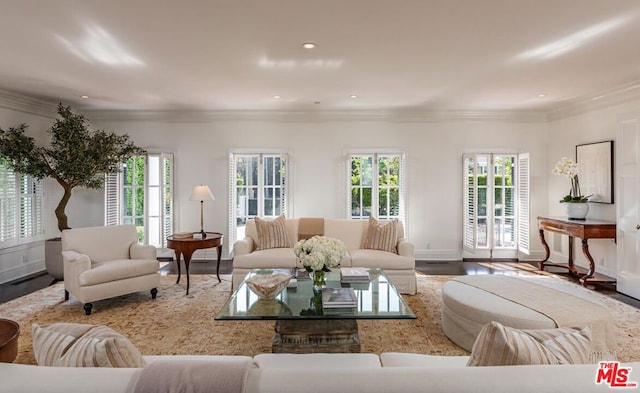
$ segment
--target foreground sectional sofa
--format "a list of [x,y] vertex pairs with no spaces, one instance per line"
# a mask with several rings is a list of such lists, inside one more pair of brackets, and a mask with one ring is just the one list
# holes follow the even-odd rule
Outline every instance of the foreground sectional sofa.
[[296,218],[285,220],[286,231],[288,238],[289,247],[279,247],[260,249],[260,241],[257,230],[255,220],[251,219],[247,221],[245,232],[245,238],[237,241],[233,246],[233,287],[237,287],[252,269],[263,268],[302,268],[293,251],[293,247],[298,240],[308,238],[314,235],[321,235],[338,239],[345,243],[347,254],[342,263],[343,267],[383,268],[386,274],[396,287],[400,293],[412,295],[416,293],[415,260],[414,245],[404,238],[404,228],[402,222],[396,221],[396,235],[394,252],[363,248],[363,243],[368,233],[371,223],[366,220],[334,219],[324,218]]
[[[189,386],[192,392],[301,393],[347,393],[351,392],[384,393],[407,393],[452,392],[497,393],[503,392],[534,393],[545,392],[580,393],[613,391],[607,383],[596,383],[598,365],[557,365],[472,367],[466,366],[467,356],[437,356],[400,353],[364,354],[261,354],[254,357],[238,356],[146,356],[147,366],[143,368],[109,368],[49,367],[0,363],[0,392],[97,393],[125,393],[179,391],[176,384]],[[154,390],[139,385],[154,374],[146,375],[154,367],[171,371],[154,380],[158,388]],[[628,381],[640,382],[640,362],[619,365],[629,368]],[[205,372],[192,372],[198,369]]]

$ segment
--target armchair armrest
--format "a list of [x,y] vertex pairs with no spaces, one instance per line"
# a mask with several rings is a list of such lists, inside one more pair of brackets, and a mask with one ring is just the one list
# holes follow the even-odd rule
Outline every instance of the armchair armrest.
[[403,256],[414,258],[415,258],[415,252],[413,243],[409,242],[408,240],[404,238],[400,238],[398,241],[397,246],[398,255]]
[[63,262],[64,266],[64,271],[65,277],[77,277],[81,273],[90,269],[91,267],[91,261],[88,255],[77,252],[70,250],[62,251]]
[[150,259],[154,260],[157,259],[156,247],[151,245],[141,245],[135,242],[130,245],[129,254],[131,259]]
[[233,255],[235,256],[239,255],[243,255],[251,253],[253,251],[254,245],[253,239],[250,237],[246,237],[243,239],[239,240],[234,243],[233,248]]

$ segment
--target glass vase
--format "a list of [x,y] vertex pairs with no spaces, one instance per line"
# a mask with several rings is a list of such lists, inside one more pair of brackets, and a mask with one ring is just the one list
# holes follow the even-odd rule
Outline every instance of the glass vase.
[[316,290],[320,290],[326,287],[326,282],[325,271],[321,270],[316,270],[311,273],[313,284],[313,289]]

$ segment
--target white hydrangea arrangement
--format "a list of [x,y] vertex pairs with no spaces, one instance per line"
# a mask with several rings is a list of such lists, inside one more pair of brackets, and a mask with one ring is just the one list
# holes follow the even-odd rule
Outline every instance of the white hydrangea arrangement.
[[567,195],[559,202],[570,203],[587,203],[590,196],[584,196],[581,194],[578,175],[579,171],[578,164],[572,160],[566,157],[562,157],[560,161],[557,163],[552,172],[555,175],[563,175],[570,179],[571,183],[571,188],[568,195]]
[[344,244],[341,240],[323,236],[313,236],[312,238],[300,240],[294,245],[294,252],[305,268],[308,272],[319,271],[329,272],[331,268],[339,267],[346,252],[346,248]]

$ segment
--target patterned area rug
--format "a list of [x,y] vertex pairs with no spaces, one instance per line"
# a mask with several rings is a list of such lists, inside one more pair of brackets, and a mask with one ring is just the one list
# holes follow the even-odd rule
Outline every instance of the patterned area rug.
[[[0,317],[15,320],[21,325],[17,363],[35,364],[31,342],[31,327],[33,323],[45,325],[57,322],[69,322],[107,325],[129,338],[144,355],[175,354],[209,354],[252,355],[270,352],[274,323],[267,321],[216,321],[212,318],[230,295],[230,276],[223,276],[223,282],[219,283],[214,275],[191,275],[190,295],[185,296],[185,283],[175,284],[176,275],[162,276],[157,300],[152,300],[146,292],[95,302],[93,314],[85,317],[81,303],[73,299],[67,302],[63,300],[64,295],[63,284],[59,283],[28,295],[0,305]],[[386,352],[406,352],[443,355],[465,355],[469,353],[452,343],[442,332],[440,325],[441,285],[453,276],[428,276],[417,273],[418,295],[403,297],[419,319],[413,320],[367,320],[358,322],[363,352],[377,353]],[[640,310],[634,308],[600,294],[593,293],[611,309],[618,322],[619,359],[623,361],[640,361]],[[578,288],[576,284],[564,283]]]

